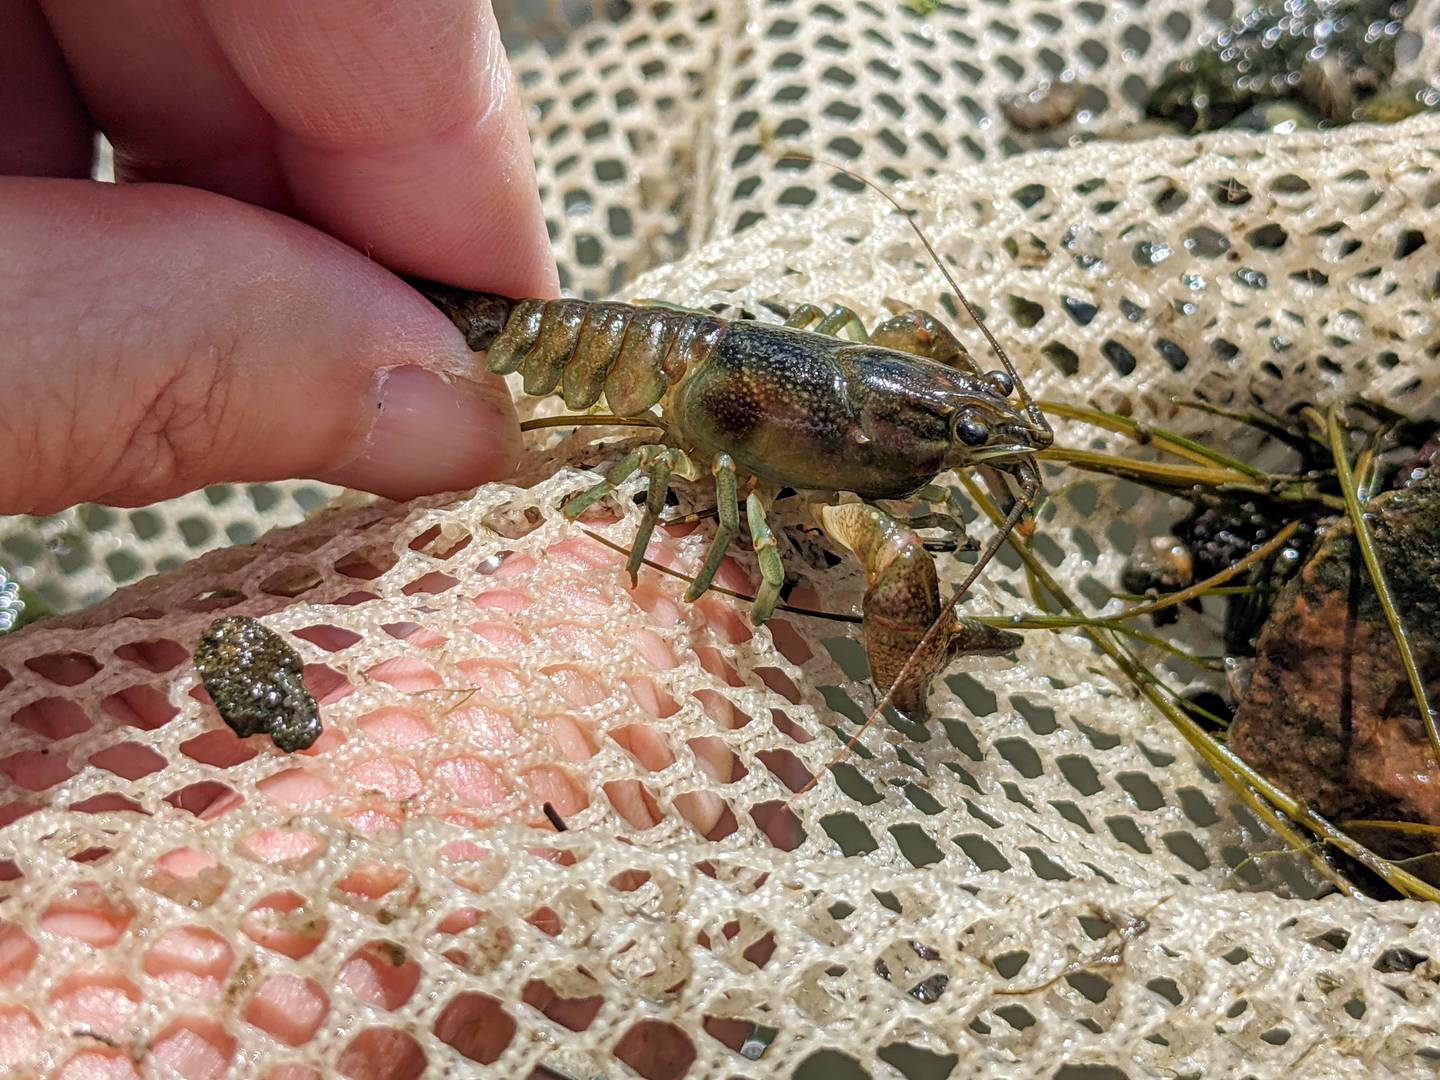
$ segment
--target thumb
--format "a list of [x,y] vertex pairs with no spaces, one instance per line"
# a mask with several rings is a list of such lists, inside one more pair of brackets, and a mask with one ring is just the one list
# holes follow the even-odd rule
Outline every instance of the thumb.
[[471,486],[509,474],[518,455],[518,427],[505,385],[482,371],[448,320],[395,277],[350,248],[296,221],[209,193],[164,185],[115,186],[87,181],[3,178],[0,186],[0,513],[48,513],[82,501],[136,506],[214,483],[310,477],[398,498]]

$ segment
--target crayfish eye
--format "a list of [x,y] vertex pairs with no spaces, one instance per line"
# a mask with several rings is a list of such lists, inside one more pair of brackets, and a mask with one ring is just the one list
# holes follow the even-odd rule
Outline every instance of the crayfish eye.
[[984,445],[990,439],[990,429],[984,422],[971,416],[962,416],[955,425],[955,436],[961,442],[969,446],[975,447]]
[[1015,388],[1013,380],[1009,373],[1003,370],[995,370],[987,373],[985,377],[1003,397],[1008,397],[1013,393]]

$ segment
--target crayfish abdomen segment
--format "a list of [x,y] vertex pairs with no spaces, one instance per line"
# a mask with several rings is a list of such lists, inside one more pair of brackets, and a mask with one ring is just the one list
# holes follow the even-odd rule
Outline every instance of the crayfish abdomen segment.
[[612,412],[620,416],[635,416],[651,408],[695,365],[707,357],[727,326],[724,320],[689,312],[612,303],[589,303],[579,300],[519,301],[507,322],[489,348],[487,369],[498,374],[521,373],[527,395],[551,394],[559,386],[567,407],[579,409],[593,406],[603,394]]
[[708,357],[729,326],[728,321],[701,313],[668,308],[576,300],[513,300],[491,294],[458,290],[423,282],[413,283],[462,330],[472,351],[488,351],[486,369],[497,374],[520,373],[526,395],[543,396],[559,391],[569,409],[590,409],[603,395],[612,413],[633,417],[651,408],[691,370]]

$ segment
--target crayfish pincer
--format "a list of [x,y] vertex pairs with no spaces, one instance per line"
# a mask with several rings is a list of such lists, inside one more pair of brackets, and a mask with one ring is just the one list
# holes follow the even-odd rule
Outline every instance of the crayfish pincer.
[[[943,617],[935,566],[918,533],[877,508],[860,503],[821,506],[818,513],[828,534],[855,554],[866,571],[868,587],[863,600],[863,629],[867,659],[877,686],[893,686],[890,703],[907,718],[920,722],[929,718],[927,700],[930,681],[956,655],[1005,655],[1015,650],[1023,641],[1019,635],[946,612],[938,631],[927,638],[927,631]],[[899,678],[907,662],[912,664],[912,677]]]
[[[738,531],[741,497],[762,578],[751,614],[756,625],[768,620],[780,596],[784,570],[766,512],[785,487],[820,502],[858,496],[857,511],[834,505],[820,515],[822,528],[859,556],[870,578],[865,605],[867,655],[878,687],[905,712],[923,716],[930,680],[965,636],[953,615],[954,605],[1038,495],[1042,481],[1033,454],[1051,443],[1051,430],[992,336],[1005,369],[985,373],[941,322],[923,311],[905,310],[867,332],[856,314],[843,306],[827,313],[805,304],[782,327],[664,306],[510,298],[417,281],[414,285],[451,318],[492,373],[520,375],[527,395],[560,395],[571,410],[588,410],[603,397],[615,418],[652,418],[665,440],[640,446],[610,469],[604,480],[568,503],[563,512],[573,519],[637,471],[645,472],[650,488],[628,566],[634,580],[673,477],[698,480],[706,463],[717,487],[717,531],[686,599],[704,594]],[[915,533],[879,507],[877,500],[916,498],[944,470],[980,466],[997,485],[1007,473],[1019,486],[1009,516],[984,549],[960,590],[942,607],[935,568]],[[1011,635],[969,642],[990,652],[1014,647]],[[953,520],[935,513],[941,529]]]

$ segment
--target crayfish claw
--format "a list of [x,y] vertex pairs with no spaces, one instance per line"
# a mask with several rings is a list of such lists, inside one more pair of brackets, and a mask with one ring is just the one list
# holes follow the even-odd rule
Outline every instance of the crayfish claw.
[[928,699],[931,682],[958,655],[1002,655],[1013,651],[1022,642],[1020,636],[972,619],[950,618],[950,625],[925,639],[944,609],[940,599],[938,574],[919,534],[875,506],[858,503],[819,507],[820,522],[827,534],[854,553],[865,570],[868,584],[862,603],[865,651],[877,689],[891,689],[891,705],[909,719],[922,722],[929,717]]
[[1024,640],[1022,635],[1002,629],[976,619],[963,617],[958,619],[951,641],[952,656],[972,655],[987,656],[1002,656],[1010,654],[1020,647]]
[[968,374],[983,375],[981,368],[963,345],[949,328],[931,313],[918,309],[904,309],[876,326],[870,334],[870,344],[893,349],[932,360]]

